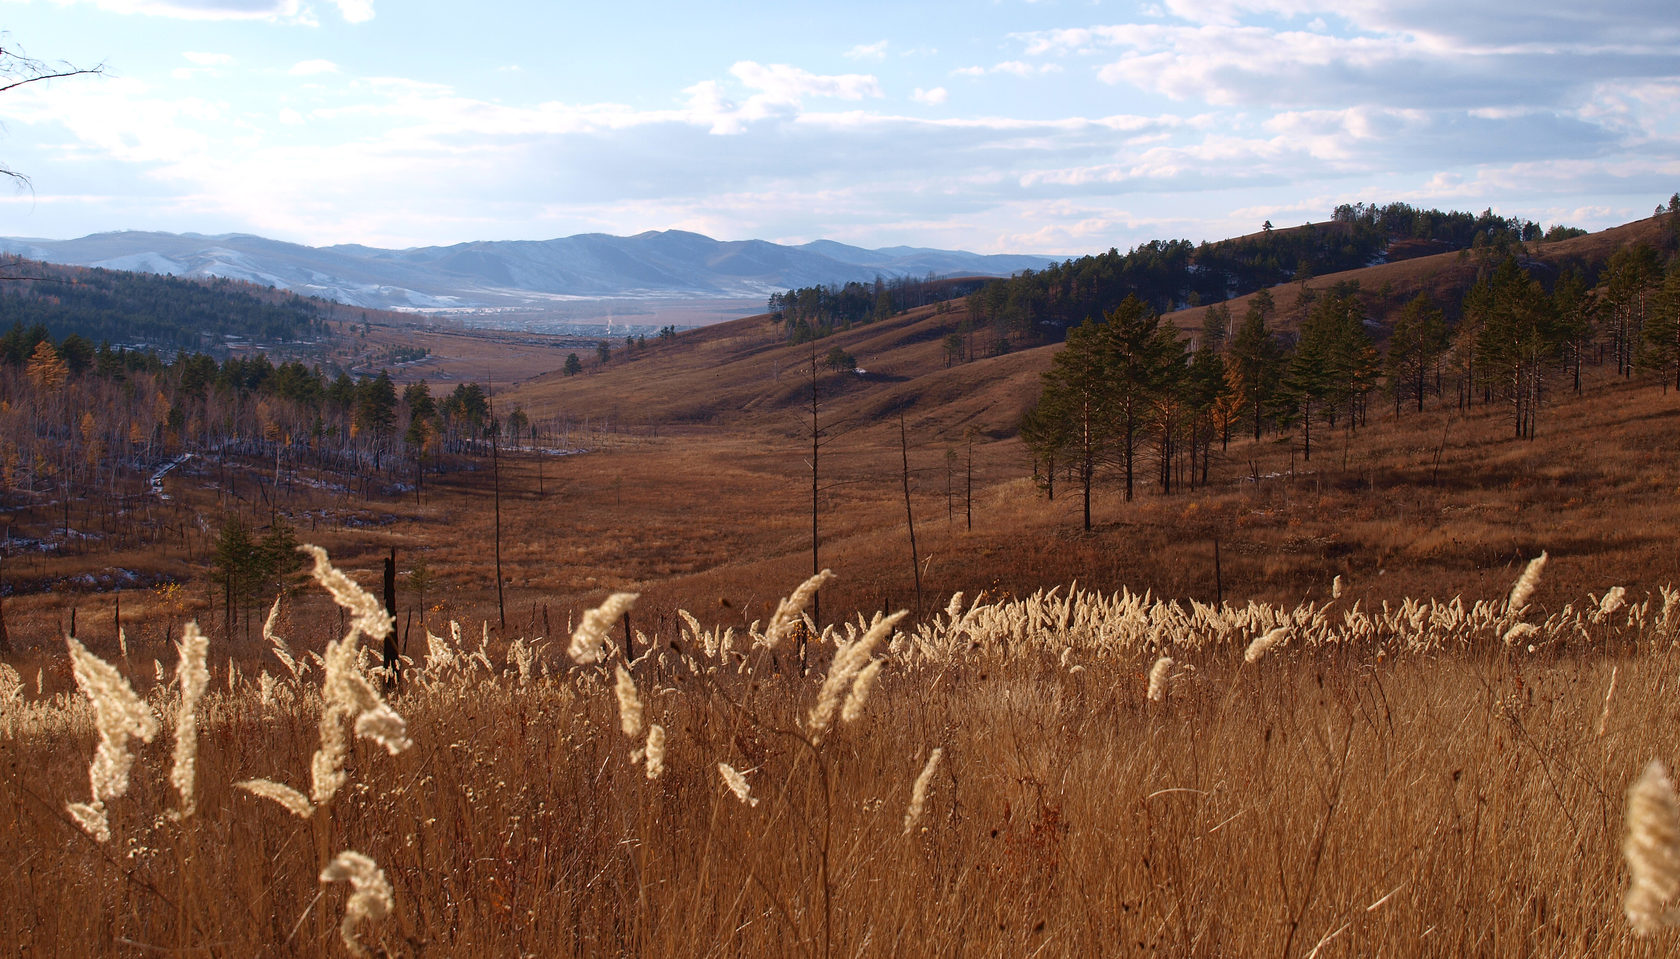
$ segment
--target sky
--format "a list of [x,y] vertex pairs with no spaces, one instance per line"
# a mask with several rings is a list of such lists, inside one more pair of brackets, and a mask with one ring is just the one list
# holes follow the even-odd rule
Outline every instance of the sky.
[[1577,0],[1161,0],[1142,4],[1090,0],[614,2],[519,0],[0,0],[0,49],[101,71],[0,92],[0,167],[27,175],[27,186],[0,186],[0,235],[60,239],[113,230],[254,234],[316,246],[349,243],[394,248],[682,228],[716,237],[1079,256],[1161,239],[1211,240],[1327,218],[1338,203],[1396,201],[1600,229],[1647,215],[1680,186],[1680,18],[1672,0],[1582,3]]

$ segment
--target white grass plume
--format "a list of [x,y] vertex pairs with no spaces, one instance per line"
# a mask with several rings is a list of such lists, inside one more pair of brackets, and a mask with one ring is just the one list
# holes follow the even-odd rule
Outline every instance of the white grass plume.
[[659,778],[664,768],[664,759],[666,748],[667,736],[663,727],[657,724],[652,724],[649,729],[645,747],[646,777],[651,780]]
[[274,603],[263,624],[262,631],[263,638],[270,643],[271,650],[275,656],[292,674],[294,681],[300,679],[308,667],[307,661],[300,664],[294,656],[288,644],[275,631],[281,606],[281,598],[278,594]]
[[394,622],[378,598],[365,590],[346,574],[332,566],[325,549],[309,544],[302,544],[297,549],[312,557],[314,564],[312,570],[313,576],[333,597],[336,602],[352,614],[351,633],[359,632],[374,641],[383,640],[393,630]]
[[720,762],[718,766],[719,773],[726,785],[738,800],[751,806],[757,806],[760,800],[756,797],[751,796],[750,786],[743,775],[729,764]]
[[870,662],[875,650],[892,632],[894,626],[908,614],[905,609],[888,616],[878,616],[867,632],[860,638],[837,651],[806,724],[807,731],[814,740],[820,740],[831,724],[836,710],[840,706],[843,694],[854,687],[858,677]]
[[1596,729],[1596,735],[1602,739],[1605,733],[1611,712],[1612,700],[1617,688],[1619,666],[1613,666],[1612,671],[1600,717]]
[[340,935],[347,948],[358,957],[371,954],[356,935],[356,925],[362,921],[376,922],[388,916],[395,909],[392,889],[383,872],[371,858],[353,850],[346,850],[339,853],[320,873],[320,882],[348,881],[352,889],[340,927]]
[[625,737],[634,740],[640,736],[643,726],[644,708],[633,679],[625,668],[621,665],[616,668],[615,693],[619,706],[622,731]]
[[[318,806],[325,805],[347,779],[342,771],[348,747],[343,727],[344,722],[353,721],[356,735],[379,743],[393,755],[412,746],[403,718],[386,705],[362,673],[358,664],[357,625],[342,639],[328,645],[324,665],[320,727],[321,745],[312,759],[311,801]],[[326,562],[323,554],[318,559],[317,577],[327,584],[335,571],[326,563],[327,577],[322,576],[319,565]],[[378,611],[388,625],[389,621],[382,608]],[[358,612],[358,623],[369,617]],[[351,601],[360,602],[351,594]]]
[[1524,571],[1511,589],[1507,602],[1507,615],[1514,617],[1521,613],[1538,584],[1544,567],[1549,556],[1544,550],[1540,555],[1529,562]]
[[885,663],[885,659],[873,659],[856,675],[841,711],[841,720],[849,725],[860,718],[879,675]]
[[1680,803],[1666,769],[1660,760],[1652,760],[1629,791],[1626,821],[1627,829],[1623,850],[1630,874],[1630,884],[1624,899],[1624,914],[1637,932],[1650,935],[1676,923],[1675,899],[1680,895]]
[[114,667],[90,653],[75,638],[66,636],[76,684],[92,703],[99,740],[89,771],[92,798],[88,804],[70,804],[68,809],[82,827],[101,842],[110,841],[110,832],[105,812],[105,801],[126,795],[133,758],[128,749],[128,739],[135,738],[150,743],[160,727],[151,711]]
[[1616,586],[1609,589],[1599,602],[1598,610],[1591,616],[1594,622],[1603,621],[1625,605],[1626,588],[1622,586]]
[[1244,658],[1247,663],[1253,664],[1261,660],[1275,648],[1284,644],[1288,638],[1289,630],[1289,625],[1281,625],[1272,628],[1262,635],[1254,639],[1245,650]]
[[602,650],[612,626],[632,608],[639,595],[635,593],[614,593],[599,607],[585,612],[572,637],[568,652],[573,661],[581,665],[587,665],[599,662],[603,657]]
[[236,787],[258,796],[272,800],[300,819],[307,819],[314,813],[314,807],[306,796],[291,787],[265,779],[253,779],[234,783]]
[[943,748],[935,748],[914,783],[911,798],[904,817],[903,832],[907,835],[911,833],[923,815],[928,791],[933,776],[941,760],[943,753]]
[[1170,672],[1174,664],[1174,660],[1167,656],[1160,656],[1152,666],[1149,676],[1147,699],[1152,702],[1160,702],[1165,700]]
[[806,580],[787,597],[780,601],[766,628],[761,641],[766,648],[774,648],[780,643],[794,623],[800,621],[805,608],[821,587],[835,578],[831,570],[825,569]]
[[196,811],[195,784],[197,749],[196,710],[210,678],[206,664],[208,638],[199,630],[195,620],[185,626],[182,640],[178,647],[179,663],[177,671],[180,693],[173,761],[170,779],[178,794],[180,806],[170,814],[179,820],[189,817]]

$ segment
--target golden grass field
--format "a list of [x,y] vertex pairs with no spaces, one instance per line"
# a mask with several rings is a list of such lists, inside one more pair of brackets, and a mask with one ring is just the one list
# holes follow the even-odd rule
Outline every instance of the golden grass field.
[[[1633,771],[1669,749],[1678,597],[1589,599],[1550,615],[1519,599],[1360,611],[1345,603],[1208,607],[1059,591],[1012,602],[958,601],[920,623],[875,632],[830,627],[802,677],[788,640],[684,625],[682,638],[624,670],[616,629],[600,666],[573,663],[565,636],[527,646],[438,636],[390,701],[413,744],[394,754],[367,740],[348,750],[345,786],[303,818],[232,784],[262,777],[306,791],[317,746],[371,703],[322,717],[344,679],[323,680],[319,660],[295,679],[277,657],[238,670],[211,644],[208,691],[197,708],[196,814],[172,818],[182,801],[169,773],[180,717],[180,681],[130,663],[138,694],[164,730],[138,751],[126,794],[107,802],[112,838],[102,844],[77,827],[66,805],[86,799],[94,721],[83,696],[32,697],[32,676],[3,712],[6,828],[0,846],[13,875],[0,933],[32,954],[316,955],[348,948],[389,955],[1621,955],[1664,955],[1672,933],[1641,939],[1622,918],[1624,793]],[[382,872],[391,911],[342,925],[349,891],[320,875],[341,850],[361,852]],[[295,651],[332,641],[319,607],[302,623],[283,609],[274,629]],[[859,707],[818,712],[825,691],[856,697],[857,666],[875,654],[884,667]],[[653,725],[661,729],[656,776],[644,754]],[[743,774],[744,799],[720,775],[720,762]]]
[[[349,484],[300,482],[264,492],[367,590],[393,547],[400,568],[397,628],[413,667],[384,701],[406,722],[406,750],[353,740],[342,789],[304,818],[233,784],[263,778],[309,794],[326,704],[341,732],[368,706],[349,680],[324,686],[320,663],[351,621],[317,585],[284,596],[274,628],[308,671],[294,678],[263,636],[264,607],[228,623],[204,570],[222,510],[254,507],[265,463],[198,464],[181,469],[147,519],[172,533],[148,548],[8,558],[7,581],[63,583],[88,568],[117,567],[177,579],[179,588],[34,592],[4,601],[14,656],[0,673],[0,860],[8,864],[0,936],[24,955],[324,955],[350,950],[339,931],[352,888],[320,877],[345,849],[366,855],[389,883],[390,914],[350,924],[357,947],[385,955],[1048,956],[1640,956],[1672,952],[1675,932],[1638,935],[1624,915],[1627,792],[1651,759],[1674,762],[1675,583],[1680,583],[1680,487],[1672,457],[1677,395],[1593,367],[1580,397],[1556,380],[1533,441],[1513,440],[1503,408],[1441,405],[1396,419],[1376,399],[1366,428],[1317,433],[1310,463],[1287,438],[1241,436],[1214,452],[1208,486],[1125,502],[1112,485],[1098,487],[1095,530],[1082,533],[1071,486],[1046,501],[1014,428],[1051,351],[1040,347],[946,368],[939,345],[961,314],[928,309],[835,336],[869,374],[821,380],[820,564],[838,574],[820,593],[820,632],[802,672],[792,639],[764,644],[779,603],[812,573],[808,349],[780,346],[762,317],[711,326],[572,376],[533,376],[496,394],[541,424],[548,452],[504,450],[500,463],[502,597],[498,604],[493,476],[487,464],[428,480],[422,496],[374,496]],[[135,754],[126,794],[108,799],[108,843],[79,827],[69,804],[88,803],[98,723],[65,650],[74,636],[127,679],[160,728]],[[182,712],[177,645],[192,620],[209,636],[209,685],[197,707],[196,814],[179,820],[171,774]],[[619,689],[625,624],[615,616],[605,662],[580,666],[567,651],[586,612],[620,591],[640,594],[628,616],[643,728],[626,737]],[[874,656],[873,691],[852,719],[812,731],[824,682]],[[907,610],[879,647],[853,647],[846,624]],[[1427,258],[1383,267],[1399,303],[1429,275]],[[921,595],[911,565],[900,458],[909,458]],[[1510,610],[1511,588],[1543,551],[1549,555],[1534,591]],[[451,361],[487,370],[510,344],[494,340]],[[563,344],[518,357],[526,373],[560,366]],[[660,775],[648,777],[649,726],[665,735]],[[718,764],[740,771],[756,804],[736,798]],[[921,813],[905,826],[921,778]]]

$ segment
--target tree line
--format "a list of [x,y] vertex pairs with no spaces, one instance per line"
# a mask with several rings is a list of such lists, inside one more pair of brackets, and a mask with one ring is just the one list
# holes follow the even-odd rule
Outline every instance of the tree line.
[[[1275,300],[1267,289],[1252,296],[1239,323],[1223,303],[1207,310],[1200,331],[1181,331],[1142,296],[1128,293],[1117,305],[1069,330],[1044,377],[1040,397],[1021,422],[1021,436],[1034,455],[1034,474],[1053,500],[1058,475],[1072,481],[1083,498],[1084,525],[1089,530],[1091,490],[1100,477],[1114,475],[1129,502],[1145,482],[1165,493],[1206,483],[1214,445],[1227,449],[1233,430],[1260,439],[1269,431],[1294,435],[1303,459],[1310,459],[1323,428],[1358,429],[1367,423],[1372,399],[1386,391],[1397,418],[1406,409],[1422,412],[1429,397],[1467,409],[1479,405],[1505,408],[1514,436],[1532,438],[1547,397],[1557,388],[1580,390],[1583,357],[1680,391],[1680,258],[1643,242],[1619,249],[1595,276],[1573,267],[1556,273],[1531,267],[1514,252],[1488,261],[1456,307],[1456,320],[1426,293],[1418,293],[1392,318],[1384,348],[1379,348],[1365,293],[1356,281],[1302,290],[1292,333],[1282,332]],[[1670,217],[1680,223],[1679,197]]]
[[1585,232],[1561,226],[1544,232],[1533,221],[1502,217],[1488,210],[1480,214],[1417,209],[1401,202],[1382,206],[1362,204],[1337,206],[1329,222],[1276,230],[1268,220],[1256,235],[1197,245],[1187,240],[1153,240],[1123,254],[1113,249],[989,283],[966,298],[972,324],[992,330],[984,339],[996,353],[1015,345],[1035,345],[1059,340],[1088,317],[1106,315],[1132,296],[1157,313],[1229,300],[1289,281],[1306,282],[1316,276],[1364,267],[1379,260],[1396,240],[1426,240],[1447,251],[1491,244],[1501,248],[1527,240],[1560,239]]
[[792,344],[809,342],[855,325],[877,321],[908,310],[932,304],[942,307],[949,300],[962,297],[990,281],[983,278],[940,278],[930,273],[924,277],[895,277],[889,280],[878,276],[872,284],[854,281],[841,285],[816,285],[770,294],[766,305],[772,322],[778,325],[787,341]]
[[56,340],[75,334],[86,339],[166,351],[220,349],[229,335],[241,340],[268,343],[297,342],[325,336],[332,305],[292,293],[225,278],[199,280],[116,270],[60,266],[9,257],[0,260],[0,315],[26,327],[42,327]]
[[273,465],[268,483],[292,485],[307,470],[337,472],[369,492],[377,482],[419,494],[426,474],[449,470],[461,457],[489,453],[492,443],[535,441],[536,426],[523,410],[497,411],[483,386],[466,382],[435,396],[424,380],[398,387],[387,370],[358,379],[293,360],[276,364],[263,354],[235,355],[220,361],[204,353],[179,353],[167,361],[154,352],[92,347],[76,333],[54,342],[43,327],[15,326],[0,339],[0,507],[38,507],[49,500],[62,505],[66,530],[72,501],[88,504],[88,522],[98,521],[104,533],[143,540],[154,533],[135,521],[124,503],[145,493],[141,481],[160,466],[187,453],[254,458]]

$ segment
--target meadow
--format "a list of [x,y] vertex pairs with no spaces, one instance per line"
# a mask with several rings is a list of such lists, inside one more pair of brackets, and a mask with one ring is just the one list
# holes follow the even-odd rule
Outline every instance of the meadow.
[[[961,314],[932,307],[832,335],[868,372],[823,376],[813,414],[802,351],[761,316],[704,328],[588,370],[511,384],[497,401],[531,410],[544,439],[452,463],[418,489],[222,451],[186,460],[162,481],[167,498],[133,490],[112,536],[8,553],[3,618],[13,652],[0,667],[0,857],[9,870],[0,937],[28,954],[759,956],[1640,956],[1669,952],[1666,911],[1680,891],[1680,805],[1647,763],[1672,760],[1680,512],[1671,457],[1675,395],[1589,359],[1579,395],[1554,373],[1535,439],[1514,439],[1500,406],[1455,407],[1448,388],[1421,413],[1381,410],[1316,434],[1311,462],[1288,432],[1213,447],[1208,479],[1128,501],[1105,480],[1087,533],[1064,475],[1054,495],[1015,431],[1052,346],[949,364],[942,351]],[[219,521],[281,517],[336,564],[232,609],[207,573]],[[428,376],[476,375],[500,360],[553,370],[557,346],[443,334],[430,341]],[[10,511],[12,535],[99,528],[95,507],[40,499]],[[1396,304],[1435,275],[1409,261],[1378,268]],[[369,596],[392,549],[398,563],[396,623]],[[406,661],[397,684],[380,671],[378,638],[393,624]],[[838,574],[813,591],[813,484],[820,565]],[[812,427],[821,434],[820,475],[813,483]]]
[[[1610,587],[1546,613],[1544,559],[1497,596],[1363,608],[1337,597],[1298,605],[1189,603],[1067,589],[996,601],[958,597],[921,622],[862,615],[816,634],[799,628],[813,583],[804,584],[754,628],[709,627],[686,615],[678,638],[623,656],[625,593],[578,617],[569,637],[496,640],[467,629],[432,637],[389,692],[368,649],[388,622],[378,602],[321,559],[316,574],[344,607],[351,627],[342,639],[321,590],[270,611],[265,661],[238,663],[208,640],[157,662],[78,666],[81,691],[38,696],[49,678],[6,669],[0,723],[10,893],[0,905],[0,935],[35,954],[716,955],[1659,955],[1673,933],[1643,938],[1624,920],[1623,822],[1628,784],[1650,757],[1669,755],[1679,593],[1634,596]],[[110,839],[84,824],[90,778]],[[197,742],[183,777],[180,742]]]

